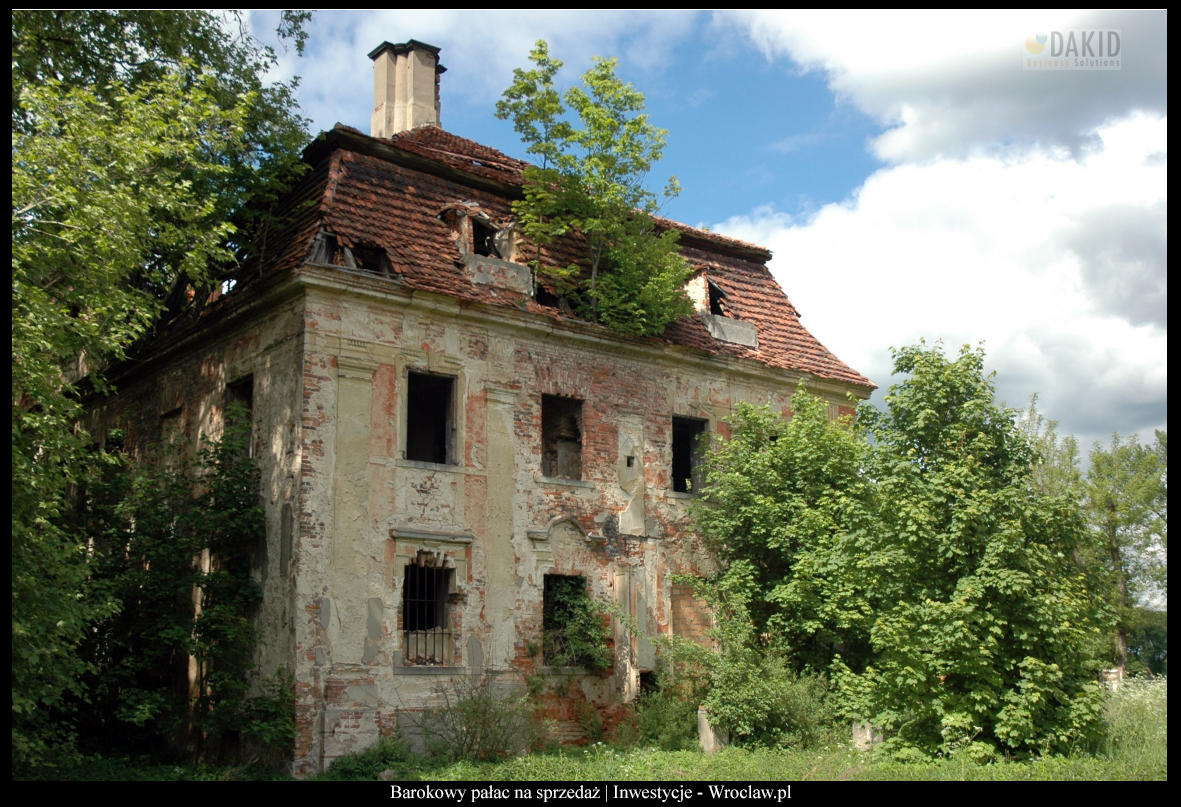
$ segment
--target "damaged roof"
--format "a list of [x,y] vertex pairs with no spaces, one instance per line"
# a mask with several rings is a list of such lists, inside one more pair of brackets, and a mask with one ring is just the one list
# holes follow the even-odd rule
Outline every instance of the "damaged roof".
[[[512,221],[511,201],[521,197],[522,173],[529,164],[434,126],[422,126],[387,139],[372,137],[339,124],[308,146],[303,157],[313,168],[284,204],[284,226],[269,238],[272,248],[257,267],[256,277],[292,270],[317,257],[325,263],[323,242],[353,250],[378,250],[388,261],[383,272],[409,287],[451,296],[465,301],[523,309],[558,320],[574,320],[568,312],[539,304],[532,296],[473,283],[442,212],[462,204],[480,210],[496,223]],[[678,230],[682,254],[691,267],[706,270],[710,281],[726,293],[727,314],[758,329],[757,348],[716,340],[699,317],[688,317],[674,324],[655,339],[705,351],[754,360],[770,366],[869,389],[875,385],[836,357],[801,324],[799,314],[765,265],[772,255],[766,248],[657,217],[657,227]],[[565,266],[578,261],[578,243],[569,239],[541,250],[542,263]]]

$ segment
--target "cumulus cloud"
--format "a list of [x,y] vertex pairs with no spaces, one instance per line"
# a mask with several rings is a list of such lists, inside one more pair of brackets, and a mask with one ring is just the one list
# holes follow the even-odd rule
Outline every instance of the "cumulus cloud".
[[1099,147],[1075,161],[1039,151],[938,159],[886,167],[873,174],[852,198],[799,218],[764,207],[715,225],[717,231],[772,247],[772,270],[804,317],[804,324],[841,358],[880,383],[888,383],[891,365],[888,347],[941,338],[952,352],[962,343],[984,343],[998,378],[1000,396],[1019,406],[1031,392],[1041,392],[1043,409],[1085,440],[1103,439],[1110,430],[1146,432],[1167,422],[1167,173],[1144,158],[1167,149],[1167,120],[1140,114],[1094,131]]
[[[1060,147],[1077,157],[1099,144],[1093,132],[1106,121],[1139,112],[1167,113],[1167,13],[1130,11],[1086,12],[947,12],[882,10],[857,12],[756,11],[723,13],[714,18],[720,27],[742,31],[769,57],[789,59],[803,72],[822,71],[832,91],[890,128],[872,142],[873,151],[883,160],[897,162],[968,156],[979,150],[1009,149],[1015,146]],[[1037,31],[1113,28],[1122,30],[1122,70],[1109,72],[1042,73],[1022,70],[1023,41]]]
[[1080,263],[1083,280],[1093,301],[1100,309],[1123,317],[1133,324],[1150,324],[1167,329],[1167,201],[1163,199],[1148,207],[1127,204],[1098,207],[1080,213],[1074,230],[1066,234],[1064,245],[1075,253]]

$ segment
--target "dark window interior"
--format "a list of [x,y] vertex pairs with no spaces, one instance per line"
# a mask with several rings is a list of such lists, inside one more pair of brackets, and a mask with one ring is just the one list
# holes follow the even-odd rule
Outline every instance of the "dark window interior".
[[390,277],[393,273],[392,266],[384,249],[371,246],[357,246],[352,250],[352,254],[356,268],[383,277]]
[[444,568],[433,568],[412,563],[406,566],[403,589],[403,631],[414,632],[442,629],[447,627],[446,610],[451,570]]
[[565,645],[565,630],[569,615],[569,604],[581,597],[588,597],[586,577],[548,574],[544,576],[543,601],[543,633],[544,657],[547,664],[552,662],[556,657],[564,655]]
[[227,385],[226,395],[227,401],[227,406],[237,403],[242,405],[248,412],[252,412],[253,404],[253,376],[246,376],[246,377]]
[[539,285],[536,292],[535,299],[538,304],[546,307],[555,308],[561,308],[561,303],[560,298],[554,293],[543,286]]
[[495,229],[478,221],[472,220],[473,246],[473,251],[478,255],[490,257],[499,257],[496,249],[494,240],[495,236]]
[[[245,409],[246,424],[250,424],[252,420],[253,400],[253,376],[251,375],[227,385],[226,394],[227,416],[232,405],[238,404]],[[253,441],[251,441],[248,448],[248,455],[253,457]]]
[[405,566],[402,596],[403,663],[411,665],[440,665],[452,663],[453,643],[449,607],[449,594],[452,570],[430,563],[420,555],[418,561]]
[[452,407],[454,378],[411,372],[408,377],[407,434],[406,459],[441,464],[452,464],[452,436],[453,426]]
[[558,396],[542,395],[542,455],[543,472],[545,476],[556,478],[582,479],[582,400]]
[[725,300],[726,294],[723,290],[711,281],[707,279],[707,284],[709,293],[710,313],[715,315],[724,316],[731,316]]
[[708,421],[694,418],[673,417],[673,456],[672,460],[673,490],[677,492],[696,492],[700,490],[701,437],[706,431]]

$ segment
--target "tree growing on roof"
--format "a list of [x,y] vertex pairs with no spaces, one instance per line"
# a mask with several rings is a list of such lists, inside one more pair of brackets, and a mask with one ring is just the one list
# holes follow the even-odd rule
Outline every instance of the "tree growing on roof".
[[[550,279],[573,304],[578,313],[624,334],[657,335],[669,324],[693,312],[683,289],[691,271],[679,252],[677,232],[670,230],[658,232],[653,216],[661,200],[675,197],[680,189],[674,176],[659,195],[644,184],[653,164],[661,158],[668,131],[655,127],[644,113],[644,95],[616,75],[617,60],[596,57],[593,67],[582,76],[582,87],[572,87],[560,94],[553,81],[563,63],[551,56],[543,39],[530,54],[533,70],[515,69],[513,82],[497,105],[497,117],[511,122],[539,164],[525,170],[524,198],[513,204],[524,234],[538,247],[533,268]],[[586,252],[567,266],[545,265],[540,248],[570,235],[584,239]],[[567,119],[568,109],[576,115],[581,129]]]

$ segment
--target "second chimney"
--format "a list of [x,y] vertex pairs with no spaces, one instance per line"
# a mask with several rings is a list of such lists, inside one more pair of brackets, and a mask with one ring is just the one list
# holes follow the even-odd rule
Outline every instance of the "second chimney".
[[383,43],[368,55],[374,62],[374,109],[371,122],[371,136],[388,138],[404,131],[424,125],[440,126],[439,77],[446,69],[438,61],[439,48],[413,40],[401,44]]

